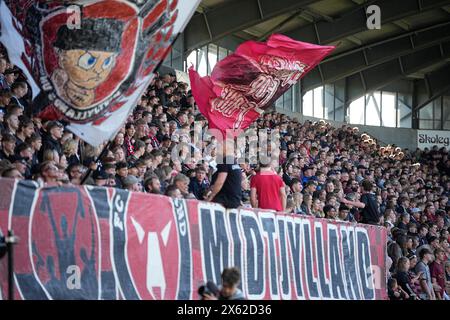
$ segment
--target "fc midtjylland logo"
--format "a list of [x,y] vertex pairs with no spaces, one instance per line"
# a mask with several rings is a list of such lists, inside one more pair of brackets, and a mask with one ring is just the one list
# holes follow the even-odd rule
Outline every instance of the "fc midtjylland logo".
[[[111,218],[113,244],[113,260],[116,277],[119,283],[119,290],[124,299],[164,300],[189,299],[192,291],[192,264],[191,249],[187,219],[187,209],[184,200],[169,202],[161,201],[158,206],[159,215],[149,214],[143,214],[141,204],[145,199],[145,195],[132,194],[133,201],[130,201],[128,193],[124,191],[117,191],[112,201],[114,205]],[[148,206],[148,210],[152,210],[152,206]]]

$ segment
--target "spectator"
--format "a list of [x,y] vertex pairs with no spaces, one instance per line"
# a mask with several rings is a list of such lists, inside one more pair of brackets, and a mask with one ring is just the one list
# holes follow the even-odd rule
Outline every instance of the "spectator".
[[57,180],[59,176],[59,170],[57,166],[55,165],[54,161],[46,161],[41,164],[41,168],[40,173],[42,178],[45,185],[49,186],[53,186],[57,185]]
[[181,174],[177,174],[174,178],[173,183],[180,191],[183,197],[187,199],[190,198],[192,199],[193,197],[195,200],[195,196],[189,193],[189,185],[190,181],[188,177],[186,175],[179,173]]
[[372,194],[373,184],[369,180],[365,180],[362,182],[363,192],[361,199],[362,203],[364,204],[362,214],[363,219],[362,220],[363,223],[372,224],[378,224],[380,221],[381,214],[380,216],[378,205],[376,201],[373,192]]
[[420,284],[422,292],[420,298],[424,300],[436,300],[436,299],[432,283],[429,265],[433,258],[433,254],[428,248],[424,247],[419,253],[419,261],[416,266],[415,270],[417,274],[421,274],[420,280]]
[[70,139],[66,141],[65,141],[63,146],[62,147],[63,154],[66,156],[67,161],[69,165],[73,164],[77,164],[81,163],[81,159],[79,155],[78,154],[78,141],[74,139]]
[[410,216],[405,210],[403,213],[402,211],[400,218],[400,222],[399,222],[397,227],[403,230],[408,231],[408,225],[410,220]]
[[2,150],[0,150],[0,159],[4,159],[8,160],[13,163],[15,155],[16,140],[14,136],[10,134],[4,134],[1,142],[2,148]]
[[[227,163],[217,165],[217,170],[213,177],[212,182],[211,191],[205,200],[208,201],[213,201],[221,204],[228,208],[236,208],[240,206],[242,197],[241,182],[242,178],[240,166],[236,163],[236,159]],[[224,142],[223,147],[223,155],[230,156],[231,152],[227,153],[227,149]],[[229,159],[229,157],[224,157]]]
[[29,138],[35,133],[34,124],[31,119],[26,118],[22,118],[19,122],[19,124],[16,133],[16,137],[17,143],[21,143],[25,142],[27,138]]
[[412,299],[416,299],[417,297],[413,289],[411,288],[413,287],[411,279],[409,273],[408,274],[410,267],[410,261],[411,260],[406,257],[402,257],[398,260],[397,264],[396,273],[395,279],[396,278],[398,284],[405,293]]
[[8,112],[4,117],[4,122],[3,120],[4,126],[4,133],[13,135],[14,136],[15,136],[19,127],[19,120],[17,115],[11,112]]
[[333,220],[337,220],[338,217],[337,214],[336,208],[330,205],[326,205],[323,207],[323,211],[325,215],[325,218]]
[[123,188],[129,191],[132,191],[137,192],[141,191],[141,186],[139,185],[139,181],[135,176],[131,175],[127,175],[126,177],[122,179],[122,182]]
[[[11,86],[13,85],[17,78],[16,70],[12,69],[8,69],[6,70],[5,70],[4,74],[6,82],[6,85],[2,88],[10,91],[11,90]],[[1,88],[1,83],[0,86]]]
[[16,169],[17,168],[13,166],[7,168],[2,171],[1,172],[1,177],[6,178],[20,179],[24,179],[24,176]]
[[94,185],[103,187],[107,185],[107,181],[109,177],[107,173],[106,172],[102,170],[103,171],[96,171],[93,173]]
[[11,99],[11,103],[13,103],[18,106],[22,108],[22,110],[26,109],[27,105],[22,98],[25,97],[28,91],[28,87],[26,83],[24,82],[15,82],[10,86],[12,95]]
[[138,159],[145,154],[146,150],[145,151],[146,146],[145,142],[144,142],[141,140],[136,140],[133,146],[133,153],[127,158],[127,162],[130,164],[135,164]]
[[183,199],[183,196],[180,190],[174,185],[170,185],[166,188],[165,195],[174,198]]
[[6,78],[4,74],[6,70],[7,66],[7,62],[5,58],[0,57],[0,89],[4,90],[8,90],[9,89],[8,85],[6,81]]
[[47,134],[44,136],[42,149],[43,151],[48,150],[52,150],[56,151],[58,155],[62,155],[62,147],[60,141],[62,137],[63,133],[64,127],[60,122],[56,121],[50,121],[46,126],[46,130]]
[[403,290],[401,286],[398,286],[397,281],[396,279],[392,278],[388,280],[388,295],[390,300],[405,300],[409,298],[408,294]]
[[421,225],[420,225],[418,230],[419,234],[418,233],[419,239],[419,246],[427,245],[428,243],[427,239],[428,231],[428,226],[424,224],[423,224]]
[[154,194],[161,194],[161,184],[159,178],[156,176],[151,176],[144,181],[144,188],[146,192]]
[[290,183],[291,192],[294,193],[301,193],[303,190],[303,186],[300,181],[300,180],[296,178],[292,178],[294,179],[291,179],[291,185]]
[[76,185],[80,184],[84,173],[85,173],[85,170],[84,170],[82,165],[80,164],[70,164],[68,167],[68,177],[71,183],[75,185]]
[[444,264],[447,259],[444,249],[438,248],[434,250],[435,260],[431,263],[429,268],[432,281],[432,284],[437,300],[448,300],[448,296],[446,292],[446,282]]
[[265,163],[260,162],[260,170],[256,175],[251,178],[250,189],[251,187],[251,193],[250,198],[252,207],[256,208],[269,209],[277,211],[284,211],[286,208],[286,198],[285,185],[282,179],[272,169],[268,161]]
[[305,212],[306,215],[313,215],[312,210],[312,195],[308,194],[304,194],[303,198],[302,211]]
[[190,179],[189,188],[189,192],[190,192],[199,200],[204,200],[204,197],[206,193],[209,188],[209,184],[206,178],[206,173],[205,169],[201,167],[197,167],[195,170],[195,177],[194,177]]
[[231,268],[227,268],[223,270],[221,276],[222,284],[219,288],[219,295],[218,297],[209,294],[205,294],[204,300],[246,300],[242,292],[238,287],[240,283],[240,272],[238,268],[233,267]]
[[127,177],[128,175],[128,164],[125,162],[118,162],[116,165],[116,173],[115,178],[116,186],[120,188],[123,188],[123,179]]

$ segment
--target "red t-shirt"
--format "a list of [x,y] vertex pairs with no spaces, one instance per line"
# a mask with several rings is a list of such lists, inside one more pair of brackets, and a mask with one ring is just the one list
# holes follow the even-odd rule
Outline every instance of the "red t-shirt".
[[269,209],[279,211],[283,210],[279,191],[282,186],[283,188],[284,183],[280,176],[275,173],[271,172],[260,172],[251,178],[250,188],[256,188],[257,194],[258,204],[259,208],[264,209]]
[[438,263],[434,261],[434,262],[430,264],[430,271],[431,277],[437,278],[436,279],[437,284],[441,287],[441,297],[443,294],[446,286],[445,285],[445,271],[443,263]]

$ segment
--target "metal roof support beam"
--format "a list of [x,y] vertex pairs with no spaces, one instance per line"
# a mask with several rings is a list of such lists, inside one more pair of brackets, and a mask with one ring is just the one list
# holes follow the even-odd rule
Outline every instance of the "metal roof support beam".
[[315,2],[315,0],[279,0],[275,1],[271,0],[232,0],[204,12],[205,18],[200,14],[194,15],[185,29],[185,45],[187,52],[192,50],[218,40],[237,31],[245,29],[275,17],[279,15],[291,12]]
[[[291,31],[286,33],[286,35],[295,39],[300,39],[307,42],[316,42],[315,27],[319,35],[320,43],[325,44],[336,41],[362,31],[367,30],[366,22],[367,18],[364,5],[358,10],[354,11],[332,22],[322,21],[316,22],[317,26],[310,24]],[[420,13],[421,11],[430,10],[441,7],[449,3],[444,0],[429,0],[423,1],[419,6],[419,2],[408,0],[380,0],[372,2],[381,8],[381,22],[384,24],[399,20],[405,17]]]
[[[425,68],[442,61],[442,57],[440,53],[439,45],[437,45],[402,57],[403,73],[396,58],[353,75],[346,78],[349,85],[349,91],[346,103],[353,101],[367,93],[375,91],[386,85],[407,75],[412,74]],[[450,85],[450,77],[447,76],[450,74],[450,65],[446,66],[433,73],[428,76],[428,80],[430,84],[431,97],[435,96],[448,88],[446,87]],[[450,58],[450,41],[444,44],[445,55],[444,58]],[[417,101],[416,105],[421,106],[424,102]]]
[[419,110],[429,103],[438,97],[442,95],[450,89],[450,62],[439,69],[425,75],[424,82],[427,88],[428,95],[427,99],[420,99],[420,96],[417,100],[417,104],[414,108],[414,110]]
[[[305,77],[305,87],[309,89],[325,83],[330,83],[340,79],[364,70],[395,58],[397,59],[404,55],[412,53],[450,40],[450,35],[447,30],[450,26],[450,21],[435,26],[413,31],[406,34],[385,40],[325,59],[320,65],[323,78],[319,77],[313,71]],[[416,45],[411,46],[411,37]],[[440,52],[446,49],[439,47]]]

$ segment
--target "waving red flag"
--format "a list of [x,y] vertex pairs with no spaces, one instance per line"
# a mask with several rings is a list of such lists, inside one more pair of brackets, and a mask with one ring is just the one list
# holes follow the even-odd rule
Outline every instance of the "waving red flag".
[[248,41],[240,45],[235,52],[217,63],[212,72],[211,76],[202,77],[191,67],[189,71],[192,93],[202,114],[208,119],[210,128],[218,129],[225,135],[226,129],[233,135],[239,134],[240,130],[245,130],[253,122],[273,103],[294,84],[311,70],[333,50],[335,46],[321,46],[294,40],[285,36],[277,34],[271,36],[267,42]]

